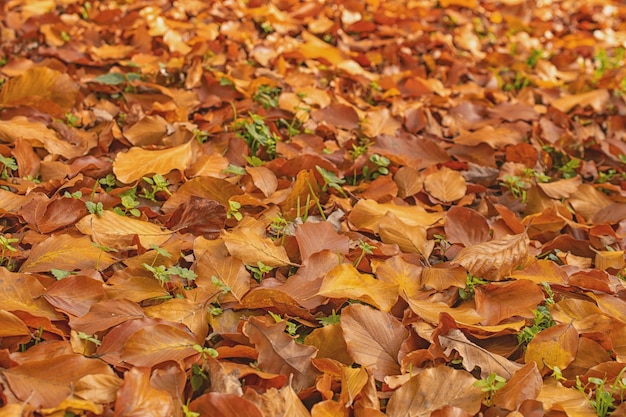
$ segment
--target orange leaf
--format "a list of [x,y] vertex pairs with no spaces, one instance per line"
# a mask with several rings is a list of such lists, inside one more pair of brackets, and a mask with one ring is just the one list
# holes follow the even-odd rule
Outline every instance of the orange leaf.
[[490,280],[497,281],[508,276],[520,265],[526,262],[528,255],[529,239],[527,233],[523,233],[518,235],[508,235],[503,238],[475,245],[462,249],[453,260],[453,263],[459,264],[466,268],[472,275]]
[[565,369],[575,358],[578,347],[578,333],[573,326],[564,324],[557,324],[538,333],[528,344],[524,358],[526,363],[533,361],[537,364],[538,369],[543,373],[548,372],[550,368],[557,366],[561,369]]
[[398,354],[403,341],[409,336],[408,332],[400,322],[391,315],[361,304],[353,304],[343,308],[341,316],[341,325],[348,350],[355,361],[361,365],[368,368],[378,381],[382,381],[388,375],[395,375],[400,374],[400,366],[398,360]]
[[308,222],[298,226],[295,231],[295,236],[300,250],[302,262],[306,263],[310,256],[327,249],[336,253],[347,254],[349,250],[349,244],[350,240],[347,236],[337,233],[329,222],[312,223]]
[[367,274],[362,274],[350,264],[340,264],[327,273],[317,294],[331,298],[349,298],[358,300],[373,305],[382,311],[388,312],[395,303],[398,297],[398,289],[397,285],[378,280]]
[[46,67],[34,67],[26,70],[22,74],[7,81],[0,92],[0,103],[3,107],[12,106],[28,106],[53,115],[60,117],[74,106],[79,92],[79,87],[74,82],[69,75]]
[[216,293],[220,291],[212,280],[214,275],[219,281],[227,286],[234,297],[240,302],[250,288],[250,274],[246,269],[242,260],[232,256],[221,256],[219,253],[208,251],[197,260],[196,271],[198,277],[195,282],[197,286]]
[[368,381],[369,376],[365,368],[357,368],[343,367],[341,378],[342,387],[340,399],[345,405],[347,407],[352,406],[355,399],[360,393]]
[[195,141],[191,140],[185,144],[162,150],[147,150],[136,147],[131,148],[127,153],[118,153],[113,164],[113,171],[119,181],[126,183],[130,183],[152,174],[159,174],[164,175],[176,169],[182,171],[189,167],[193,159],[194,154],[193,149],[193,144]]
[[381,134],[394,135],[398,129],[402,126],[402,123],[391,115],[387,107],[379,107],[367,112],[363,123],[361,127],[363,134],[371,138],[373,138]]
[[[377,278],[381,281],[397,285],[399,289],[399,293],[402,298],[409,298],[416,295],[420,290],[421,286],[420,281],[420,276],[423,272],[421,267],[412,264],[405,261],[399,256],[394,256],[382,262],[375,260],[372,261],[372,268]],[[464,279],[465,284],[465,273],[463,270]]]
[[324,326],[313,330],[305,339],[304,344],[318,348],[318,352],[316,356],[317,359],[328,358],[338,361],[347,365],[351,365],[353,361],[347,350],[347,346],[344,339],[342,329],[339,323],[325,325]]
[[439,200],[445,202],[451,202],[459,199],[465,196],[467,188],[465,180],[460,173],[443,166],[440,170],[425,177],[424,182],[424,186],[426,190],[430,195]]
[[198,343],[198,339],[191,333],[180,328],[164,324],[155,324],[155,325],[141,328],[131,335],[125,343],[120,356],[123,361],[138,366],[152,367],[168,360],[181,361],[193,355],[198,353],[193,346]]
[[448,263],[439,263],[441,264],[436,264],[431,267],[425,267],[422,273],[421,284],[427,288],[432,288],[438,291],[442,291],[451,287],[465,288],[466,284],[467,274],[463,268],[459,266],[453,266]]
[[210,392],[200,396],[193,400],[189,406],[189,410],[203,416],[238,417],[246,416],[247,417],[263,417],[262,413],[253,403],[246,399],[234,394],[221,393],[215,392]]
[[230,254],[248,264],[255,265],[259,262],[272,267],[279,267],[291,264],[284,247],[275,245],[273,241],[269,238],[263,238],[256,233],[251,231],[250,227],[255,227],[257,221],[247,218],[248,223],[241,222],[236,229],[229,231],[223,231],[222,238]]
[[168,417],[176,414],[174,411],[175,407],[172,397],[166,392],[152,386],[150,379],[150,370],[146,368],[132,368],[124,374],[124,380],[117,395],[115,402],[115,410],[114,417],[133,416]]
[[578,106],[583,107],[590,106],[597,112],[601,112],[608,103],[610,99],[610,95],[608,91],[604,89],[596,89],[588,92],[572,95],[566,95],[555,100],[550,104],[555,108],[565,113],[569,112],[573,107]]
[[405,223],[396,216],[390,211],[383,216],[379,224],[379,235],[384,243],[396,243],[402,251],[408,253],[419,253],[424,259],[428,259],[435,245],[435,240],[427,240],[427,234],[426,230],[423,226],[415,225],[412,226]]
[[276,190],[278,185],[278,181],[275,174],[269,169],[261,166],[257,167],[247,167],[246,170],[251,176],[255,186],[262,192],[265,197],[268,197],[273,194]]
[[497,390],[492,399],[493,404],[507,410],[517,410],[524,401],[528,399],[536,399],[540,392],[543,384],[543,380],[540,372],[539,372],[535,363],[533,362],[527,364],[517,371],[506,384],[503,388]]
[[456,350],[462,358],[463,365],[467,369],[472,369],[476,366],[480,367],[482,379],[486,377],[491,373],[495,373],[507,379],[511,378],[515,372],[521,368],[522,366],[473,343],[458,329],[452,329],[445,335],[440,335],[439,340],[440,344],[445,350],[445,354],[449,356],[453,350]]
[[42,297],[44,294],[44,286],[31,274],[9,272],[6,268],[0,268],[0,309],[10,312],[17,311],[22,311],[27,312],[37,317],[45,317],[54,320],[58,320],[60,316]]
[[457,407],[473,415],[477,414],[481,407],[482,400],[485,394],[473,384],[477,381],[472,375],[465,371],[456,370],[446,366],[439,366],[432,368],[428,368],[412,378],[392,394],[387,407],[387,417],[429,417],[431,413],[445,406]]
[[160,318],[173,323],[179,323],[184,325],[191,330],[197,340],[202,340],[208,335],[208,326],[206,312],[206,303],[202,302],[195,302],[189,299],[184,299],[174,298],[157,305],[145,307],[143,310],[147,317]]
[[460,243],[467,247],[487,241],[490,237],[489,232],[489,226],[484,216],[469,208],[454,206],[446,213],[444,229],[447,242]]
[[533,318],[532,310],[544,301],[544,294],[540,287],[529,280],[519,280],[496,284],[491,284],[476,287],[476,294],[475,299],[477,312],[484,318],[483,323],[487,325],[494,325],[499,323],[506,319],[516,316],[527,318]]
[[550,260],[541,259],[533,262],[520,270],[515,270],[509,275],[515,279],[524,279],[532,281],[538,284],[542,282],[561,284],[565,284],[567,281],[567,275],[564,270],[559,267],[556,263]]
[[0,310],[0,338],[4,337],[21,336],[28,336],[31,334],[28,328],[20,318],[9,312],[5,310]]
[[122,298],[122,300],[103,300],[92,305],[87,314],[69,321],[72,329],[83,332],[87,334],[93,334],[116,326],[126,321],[145,317],[142,309],[138,304]]

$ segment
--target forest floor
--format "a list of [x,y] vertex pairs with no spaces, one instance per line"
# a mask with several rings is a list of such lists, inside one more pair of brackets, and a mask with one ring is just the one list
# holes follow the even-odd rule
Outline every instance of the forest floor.
[[153,1],[13,0],[1,3],[0,20],[0,416],[326,417],[427,416],[626,416],[626,101],[626,6],[619,1],[485,0],[298,1],[294,0]]

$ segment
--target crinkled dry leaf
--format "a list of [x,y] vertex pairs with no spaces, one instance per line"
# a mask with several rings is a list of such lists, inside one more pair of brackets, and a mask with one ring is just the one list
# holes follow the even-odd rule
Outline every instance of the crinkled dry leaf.
[[516,235],[508,235],[502,238],[478,244],[462,249],[453,260],[453,263],[461,265],[467,269],[474,276],[483,278],[488,280],[497,281],[509,276],[518,267],[526,262],[528,257],[528,249],[530,242],[527,233],[526,232]]
[[477,365],[480,369],[482,379],[486,377],[493,372],[509,380],[522,366],[473,343],[458,329],[452,329],[445,335],[440,335],[438,338],[440,344],[445,350],[445,354],[449,356],[453,350],[457,351],[461,357],[463,364],[466,369],[473,369]]

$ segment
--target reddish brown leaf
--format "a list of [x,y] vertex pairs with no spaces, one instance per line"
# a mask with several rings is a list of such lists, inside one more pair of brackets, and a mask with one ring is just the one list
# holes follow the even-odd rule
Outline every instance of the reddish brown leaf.
[[267,372],[277,373],[293,378],[293,387],[297,392],[313,385],[317,373],[311,363],[311,358],[316,355],[317,348],[297,344],[294,339],[284,332],[285,326],[284,322],[268,324],[266,320],[259,318],[252,317],[244,324],[243,332],[255,346],[259,354],[258,360],[259,368]]
[[444,228],[446,240],[452,243],[460,243],[467,247],[484,242],[489,240],[489,226],[484,216],[473,210],[465,207],[454,206],[450,208],[446,215]]
[[543,385],[543,380],[540,372],[539,372],[535,363],[531,362],[518,370],[511,378],[502,389],[498,390],[492,398],[493,404],[507,410],[518,410],[524,401],[529,399],[533,400],[536,399]]
[[318,223],[305,223],[296,227],[295,234],[300,250],[300,252],[303,263],[307,261],[312,255],[326,249],[336,253],[347,254],[349,250],[349,238],[341,235],[337,233],[329,222],[322,222]]
[[198,342],[198,338],[191,333],[180,328],[163,324],[156,324],[156,325],[139,329],[128,338],[120,354],[122,360],[133,365],[151,367],[163,362],[170,360],[181,361],[199,352],[194,347]]
[[251,402],[244,398],[233,394],[227,394],[211,392],[200,396],[190,403],[189,407],[190,411],[198,413],[202,416],[212,416],[235,417],[247,416],[254,417],[263,417],[263,415],[257,407]]
[[539,304],[543,302],[545,296],[539,286],[528,280],[518,280],[499,284],[494,283],[484,286],[480,286],[475,289],[476,293],[475,299],[477,312],[484,318],[483,323],[487,325],[494,325],[499,323],[506,319],[517,316],[527,318],[533,318],[533,311]]
[[163,417],[171,416],[174,413],[175,405],[171,396],[166,392],[155,388],[151,385],[150,378],[150,370],[147,368],[133,368],[125,373],[124,380],[117,395],[114,408],[115,412],[114,417],[130,416]]

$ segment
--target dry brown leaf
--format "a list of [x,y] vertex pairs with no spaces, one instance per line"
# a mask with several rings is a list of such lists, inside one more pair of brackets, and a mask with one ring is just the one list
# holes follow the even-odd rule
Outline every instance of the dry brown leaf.
[[446,366],[438,366],[426,369],[416,376],[412,377],[409,381],[393,393],[388,403],[386,415],[390,417],[428,417],[435,411],[446,406],[452,406],[457,407],[473,415],[477,414],[481,407],[482,400],[485,394],[473,384],[477,381],[472,375],[465,371],[456,370]]
[[522,265],[527,261],[530,242],[527,233],[526,232],[516,235],[508,235],[502,238],[479,244],[468,247],[461,250],[454,259],[453,263],[461,265],[467,269],[472,275],[493,281],[498,281],[509,276],[518,266]]
[[551,105],[561,111],[567,113],[573,108],[577,106],[583,107],[590,106],[597,112],[601,112],[608,103],[610,99],[610,95],[608,91],[603,89],[598,89],[583,93],[564,96],[552,101]]
[[101,215],[91,214],[83,218],[76,224],[76,228],[84,234],[92,237],[93,241],[103,247],[118,249],[122,250],[136,246],[135,239],[137,239],[145,249],[151,246],[162,246],[174,233],[159,225],[145,221],[119,215],[111,211],[105,210]]
[[507,410],[518,410],[524,401],[530,399],[535,400],[540,393],[543,383],[543,379],[534,362],[531,362],[519,369],[511,378],[504,387],[497,391],[492,399],[493,404]]
[[445,350],[445,354],[449,356],[454,349],[462,358],[463,365],[467,369],[472,369],[476,366],[480,367],[481,378],[486,378],[489,374],[494,373],[503,377],[508,380],[523,366],[511,361],[500,355],[494,353],[473,343],[458,329],[452,329],[445,335],[440,335],[438,339],[440,344]]
[[411,226],[405,223],[397,217],[390,211],[384,215],[379,224],[379,234],[383,243],[397,244],[402,251],[408,253],[419,253],[424,259],[428,259],[435,245],[435,240],[427,240],[427,232],[425,228],[419,225]]
[[240,224],[237,228],[231,231],[223,231],[222,238],[230,254],[235,257],[242,260],[245,264],[255,265],[259,262],[272,267],[279,267],[291,264],[284,247],[275,245],[274,241],[269,238],[265,238],[260,236],[244,225]]
[[356,362],[367,368],[378,381],[383,381],[386,376],[400,374],[400,366],[398,360],[398,353],[403,342],[408,336],[408,332],[400,322],[391,315],[364,305],[354,304],[342,309],[341,320],[341,326],[349,353]]
[[359,200],[350,213],[347,219],[358,229],[370,230],[377,234],[380,222],[386,213],[390,212],[409,226],[419,226],[426,227],[435,223],[441,219],[442,215],[438,213],[429,213],[420,206],[400,206],[388,203],[380,204],[373,200]]
[[524,358],[526,363],[535,362],[539,370],[544,374],[556,366],[563,370],[575,359],[578,346],[578,333],[572,325],[568,324],[557,324],[538,333],[528,344]]
[[191,356],[198,354],[198,351],[193,346],[199,343],[199,339],[189,331],[182,328],[164,324],[158,324],[141,328],[131,335],[126,341],[120,355],[121,359],[125,362],[140,367],[152,367],[169,360],[182,361]]

